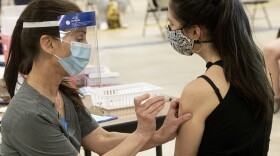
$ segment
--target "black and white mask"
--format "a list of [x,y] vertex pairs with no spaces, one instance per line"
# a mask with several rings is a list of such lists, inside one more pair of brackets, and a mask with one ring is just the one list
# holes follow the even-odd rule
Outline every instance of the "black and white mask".
[[193,49],[194,43],[195,41],[189,38],[183,34],[182,29],[175,30],[171,30],[171,29],[168,25],[167,28],[167,37],[172,47],[178,52],[183,55],[190,56],[193,54]]

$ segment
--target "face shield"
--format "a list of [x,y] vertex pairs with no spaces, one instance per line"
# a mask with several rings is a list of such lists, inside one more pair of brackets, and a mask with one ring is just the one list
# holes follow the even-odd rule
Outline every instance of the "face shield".
[[52,27],[59,27],[59,37],[53,37],[60,41],[61,45],[54,53],[53,55],[58,58],[58,61],[63,68],[68,74],[69,76],[73,76],[78,74],[87,66],[91,66],[97,68],[96,72],[100,74],[100,69],[98,49],[97,34],[96,21],[95,12],[83,12],[79,13],[75,13],[58,16],[58,21],[31,22],[24,22],[23,25],[24,28]]
[[59,58],[59,62],[69,75],[72,76],[76,75],[82,71],[87,65],[97,68],[97,73],[100,73],[99,57],[98,50],[97,34],[96,21],[95,12],[85,12],[81,13],[77,13],[58,16],[58,20],[59,30],[61,45],[61,51],[66,52],[70,50],[70,56],[63,58]]

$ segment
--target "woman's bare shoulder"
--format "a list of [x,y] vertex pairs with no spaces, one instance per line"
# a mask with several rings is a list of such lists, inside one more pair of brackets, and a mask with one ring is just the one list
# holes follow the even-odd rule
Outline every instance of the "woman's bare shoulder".
[[210,85],[204,80],[199,78],[194,80],[193,81],[186,85],[181,95],[180,101],[182,110],[184,112],[194,112],[199,111],[205,107],[207,107],[207,102],[211,96],[212,95],[210,94],[214,92]]
[[206,92],[207,88],[207,83],[204,82],[204,80],[198,78],[194,80],[189,83],[185,86],[181,96],[181,98],[183,97],[187,97],[193,95],[201,96],[201,93]]

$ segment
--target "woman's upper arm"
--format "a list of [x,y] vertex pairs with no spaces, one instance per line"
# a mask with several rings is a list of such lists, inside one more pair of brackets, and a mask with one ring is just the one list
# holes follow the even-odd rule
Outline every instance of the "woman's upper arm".
[[204,131],[204,122],[201,120],[192,118],[191,120],[184,124],[180,127],[179,132],[176,138],[175,152],[175,156],[196,156],[199,148],[201,139]]
[[195,81],[190,84],[186,86],[181,96],[180,101],[179,113],[180,115],[188,112],[192,113],[192,118],[187,122],[186,122],[180,126],[177,137],[176,136],[175,156],[196,156],[198,151],[203,134],[204,130],[205,122],[205,120],[209,114],[211,109],[211,106],[207,104],[208,95],[206,95],[210,93],[207,90],[208,88],[202,84],[196,81]]

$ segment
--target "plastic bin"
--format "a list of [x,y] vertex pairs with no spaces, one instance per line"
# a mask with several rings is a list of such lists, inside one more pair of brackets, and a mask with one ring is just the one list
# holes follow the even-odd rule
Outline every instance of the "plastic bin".
[[145,83],[133,83],[135,84],[120,85],[101,88],[93,88],[91,92],[91,95],[93,104],[99,105],[103,108],[107,110],[117,109],[129,107],[133,107],[134,105],[134,98],[137,96],[145,94],[143,93],[148,93],[152,96],[158,95],[160,90],[163,88],[151,84]]

